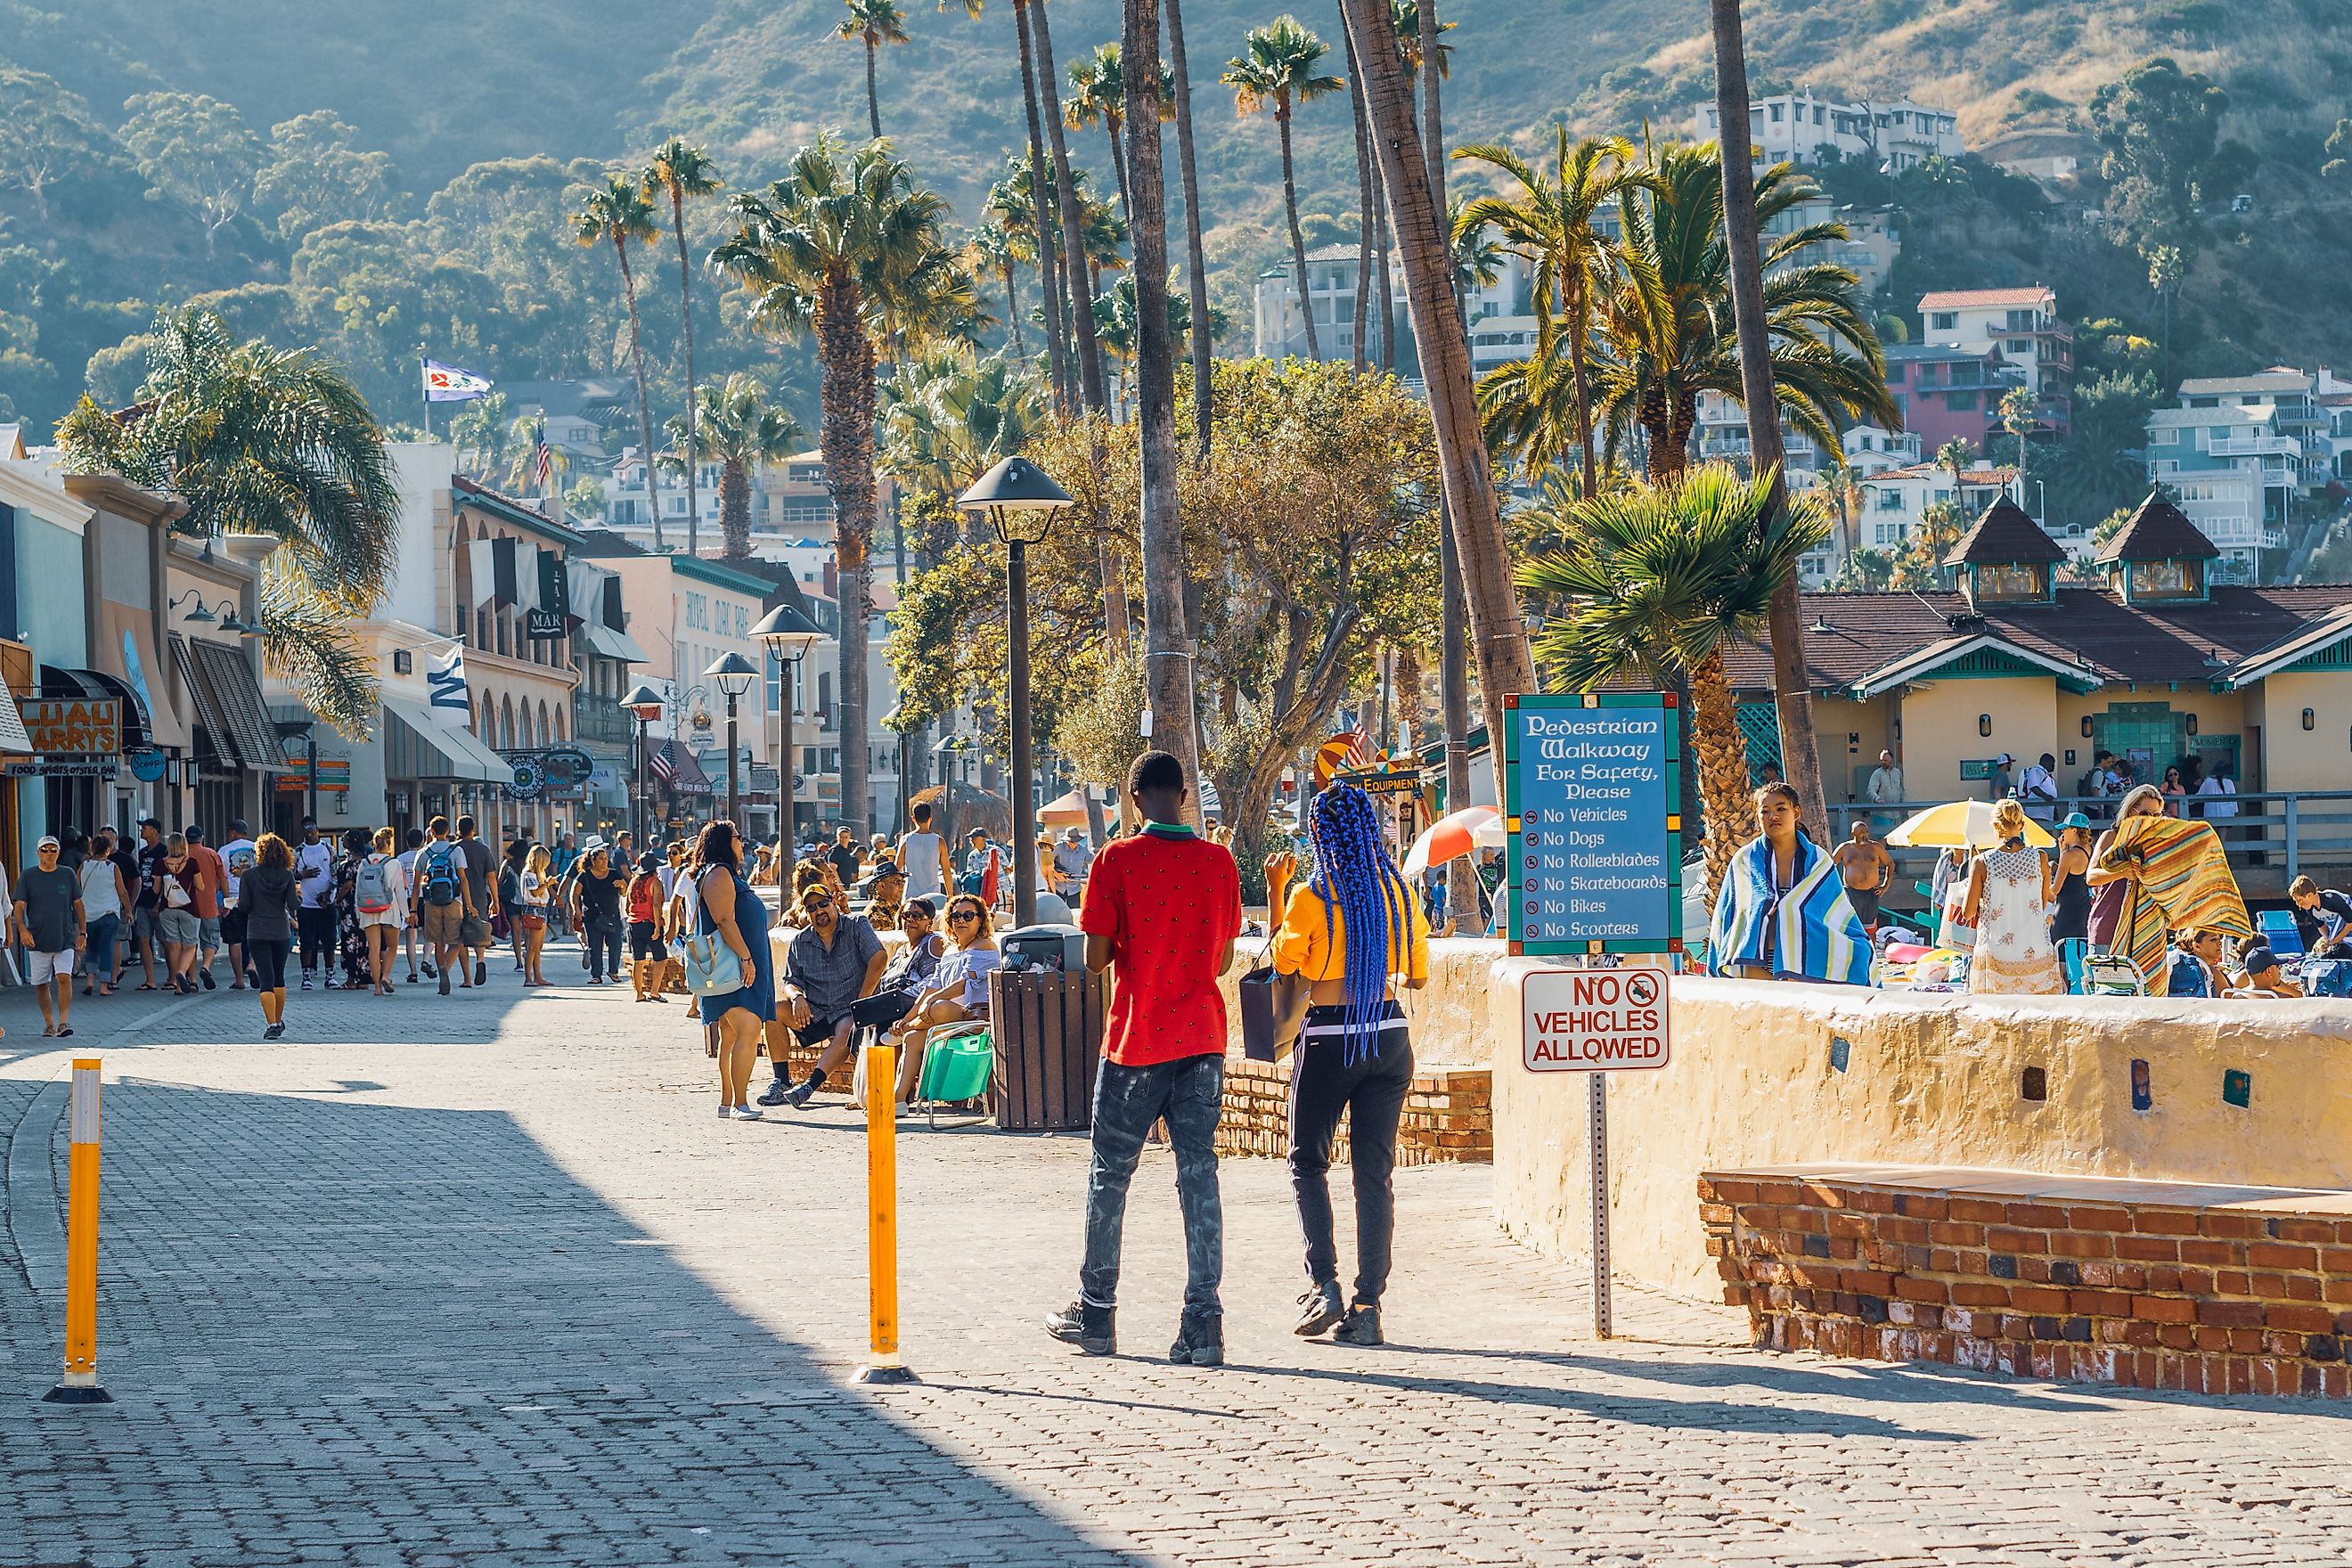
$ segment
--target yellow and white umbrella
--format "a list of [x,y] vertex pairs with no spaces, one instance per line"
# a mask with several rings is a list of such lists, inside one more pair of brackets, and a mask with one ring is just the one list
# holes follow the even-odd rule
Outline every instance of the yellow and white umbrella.
[[[1916,847],[1995,847],[1999,841],[1993,826],[1994,802],[1965,799],[1937,805],[1913,815],[1885,835],[1885,842],[1893,846]],[[2047,826],[2029,816],[2026,820],[2025,842],[2031,847],[2048,848],[2055,843]]]

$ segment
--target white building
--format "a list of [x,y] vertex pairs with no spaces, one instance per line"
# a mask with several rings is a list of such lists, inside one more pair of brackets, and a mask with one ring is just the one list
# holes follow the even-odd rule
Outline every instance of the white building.
[[[1324,360],[1352,360],[1356,300],[1359,289],[1357,247],[1347,243],[1308,250],[1307,257],[1307,286],[1314,303],[1318,347]],[[1255,290],[1253,352],[1259,358],[1307,357],[1306,321],[1299,310],[1296,263],[1287,254],[1261,272]],[[1391,251],[1390,282],[1397,346],[1398,374],[1410,379],[1417,377],[1402,260]],[[1369,361],[1378,363],[1381,321],[1375,300],[1368,310]]]
[[1951,469],[1934,463],[1916,463],[1875,472],[1858,481],[1863,499],[1858,545],[1890,552],[1908,542],[1927,506],[1937,503],[1958,504],[1964,526],[2002,495],[2017,500],[2017,470],[2008,466],[1963,468],[1957,497]]
[[2072,328],[2057,314],[2055,290],[2043,284],[2020,287],[1928,292],[1920,298],[1917,308],[1923,321],[1923,344],[1998,351],[2006,363],[2023,369],[2026,385],[2035,392],[2038,418],[2060,433],[2071,426]]
[[[751,474],[751,554],[764,560],[795,559],[815,541],[829,553],[834,531],[835,510],[822,454],[811,449],[779,463],[763,465]],[[646,488],[646,466],[638,448],[631,445],[604,475],[606,528],[648,552],[656,547],[656,533]],[[720,465],[709,461],[698,466],[696,478],[698,521],[695,540],[698,553],[709,558],[722,554]],[[657,474],[655,496],[661,515],[660,545],[665,552],[686,550],[688,499],[684,475],[666,470]],[[887,476],[877,476],[877,506],[886,521],[895,502],[895,485]]]
[[[1900,98],[1885,101],[1840,102],[1805,90],[1753,100],[1750,109],[1750,142],[1760,163],[1823,163],[1825,148],[1842,159],[1859,160],[1898,173],[1930,157],[1958,158],[1964,150],[1954,112]],[[1721,123],[1715,105],[1708,101],[1696,106],[1692,121],[1695,140],[1718,140]]]

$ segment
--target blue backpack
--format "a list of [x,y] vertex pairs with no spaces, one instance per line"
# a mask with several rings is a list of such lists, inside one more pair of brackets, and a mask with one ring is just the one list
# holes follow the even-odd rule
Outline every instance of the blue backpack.
[[456,867],[455,846],[445,841],[428,847],[419,858],[422,874],[421,889],[425,902],[436,907],[445,907],[457,901],[459,895],[458,873]]

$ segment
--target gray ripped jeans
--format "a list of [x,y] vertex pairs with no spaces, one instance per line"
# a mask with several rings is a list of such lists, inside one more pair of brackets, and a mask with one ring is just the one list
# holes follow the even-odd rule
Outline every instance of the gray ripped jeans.
[[1139,1068],[1102,1062],[1092,1110],[1092,1163],[1087,1193],[1086,1245],[1080,1281],[1082,1302],[1097,1307],[1115,1306],[1124,1216],[1129,1184],[1147,1136],[1156,1121],[1165,1117],[1174,1153],[1179,1202],[1187,1242],[1189,1269],[1184,1310],[1196,1315],[1220,1316],[1223,1227],[1214,1139],[1223,1104],[1223,1057],[1210,1053]]

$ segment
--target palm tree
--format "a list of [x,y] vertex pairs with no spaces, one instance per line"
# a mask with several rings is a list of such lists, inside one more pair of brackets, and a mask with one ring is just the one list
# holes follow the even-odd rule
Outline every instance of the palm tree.
[[[686,411],[687,447],[696,447],[694,426],[698,414],[692,320],[691,269],[682,220],[686,200],[717,194],[723,187],[715,163],[702,147],[687,145],[681,138],[672,137],[657,150],[640,180],[648,200],[667,195],[678,259],[687,397]],[[688,465],[685,475],[688,504],[688,554],[698,552],[698,500],[695,466]]]
[[1125,165],[1118,142],[1118,130],[1123,117],[1118,42],[1097,45],[1091,56],[1071,61],[1065,73],[1072,94],[1064,106],[1064,121],[1070,130],[1082,130],[1103,125],[1109,143],[1111,163],[1122,208],[1132,220]]
[[880,466],[914,489],[950,499],[967,489],[1003,458],[1019,452],[1045,426],[1046,399],[1034,376],[1003,353],[979,356],[961,344],[938,344],[902,363],[879,389],[884,438]]
[[[1652,152],[1641,184],[1622,200],[1622,276],[1602,303],[1601,341],[1607,358],[1596,358],[1596,414],[1612,452],[1636,428],[1645,437],[1651,476],[1668,479],[1686,467],[1699,395],[1711,391],[1744,404],[1747,395],[1730,304],[1730,250],[1723,221],[1720,153],[1710,144],[1669,144]],[[1801,225],[1765,251],[1764,296],[1775,400],[1799,429],[1828,450],[1840,447],[1840,427],[1864,418],[1893,428],[1901,417],[1885,385],[1882,350],[1851,271],[1833,263],[1801,261],[1802,250],[1847,237],[1843,223]],[[1781,163],[1756,181],[1756,207],[1767,224],[1815,193],[1811,183]]]
[[2022,505],[2028,474],[2028,438],[2037,421],[2036,397],[2031,389],[2021,385],[2012,388],[2002,396],[1997,408],[2001,426],[2016,440],[2016,465],[2019,500]]
[[1948,470],[1954,480],[1952,500],[1956,506],[1964,502],[1964,477],[1967,467],[1976,457],[1975,447],[1964,438],[1956,437],[1940,446],[1935,453],[1935,462]]
[[1559,542],[1519,569],[1520,586],[1554,604],[1538,648],[1556,686],[1582,692],[1627,677],[1661,687],[1685,674],[1692,692],[1691,745],[1698,764],[1706,830],[1705,843],[1710,906],[1734,851],[1757,834],[1747,759],[1726,669],[1726,650],[1738,642],[1754,640],[1766,626],[1774,587],[1794,574],[1799,558],[1823,537],[1827,524],[1810,498],[1773,510],[1770,501],[1779,476],[1769,470],[1745,480],[1727,465],[1712,463],[1684,470],[1674,478],[1568,502],[1547,520]]
[[612,173],[603,187],[589,187],[572,218],[574,237],[583,247],[609,241],[614,249],[624,286],[649,510],[656,552],[663,549],[660,513],[655,482],[656,450],[646,388],[638,307],[627,247],[630,243],[650,244],[657,233],[652,206],[638,183]]
[[675,470],[689,468],[702,460],[719,464],[723,559],[739,561],[751,555],[751,473],[757,468],[791,458],[805,438],[805,433],[787,406],[770,401],[766,387],[752,374],[737,371],[720,385],[700,388],[700,407],[691,427],[684,416],[672,416],[665,425],[672,447],[663,454],[663,465]]
[[836,504],[836,557],[842,594],[839,688],[841,695],[843,815],[860,832],[867,817],[867,560],[876,522],[875,432],[877,343],[895,336],[904,342],[934,334],[944,320],[959,316],[971,289],[942,232],[948,207],[939,195],[916,186],[906,165],[883,141],[852,148],[828,133],[794,154],[786,174],[761,193],[739,194],[730,204],[739,228],[713,252],[714,264],[743,283],[752,298],[751,321],[764,331],[814,336],[821,372],[819,443]]
[[1244,53],[1230,61],[1220,80],[1234,89],[1237,112],[1245,119],[1262,106],[1270,106],[1279,132],[1286,215],[1294,255],[1295,274],[1309,359],[1321,359],[1307,270],[1306,248],[1298,216],[1291,121],[1297,107],[1347,87],[1339,77],[1315,74],[1328,47],[1293,16],[1284,16],[1266,26],[1252,30],[1244,37]]
[[[1121,363],[1120,395],[1123,405],[1127,377],[1126,364],[1133,360],[1140,346],[1141,324],[1138,284],[1132,272],[1123,272],[1111,289],[1097,296],[1096,302],[1096,338]],[[1167,307],[1168,326],[1171,342],[1182,337],[1190,329],[1189,298],[1171,291]]]
[[451,421],[450,437],[460,469],[479,479],[499,471],[507,462],[511,434],[505,394],[493,391],[468,403]]
[[1596,307],[1617,273],[1617,249],[1596,227],[1596,220],[1641,182],[1632,144],[1621,138],[1595,138],[1573,142],[1564,125],[1558,130],[1555,163],[1549,177],[1507,146],[1490,143],[1457,149],[1453,158],[1486,163],[1517,184],[1518,196],[1484,196],[1468,203],[1455,222],[1491,226],[1504,246],[1531,260],[1539,316],[1537,359],[1547,358],[1554,304],[1565,319],[1572,396],[1573,437],[1580,451],[1584,494],[1599,492],[1588,363],[1590,331]]
[[1191,318],[1198,325],[1190,341],[1193,378],[1193,431],[1196,459],[1206,462],[1212,445],[1213,385],[1211,316],[1196,166],[1190,85],[1179,0],[1163,0],[1171,61],[1171,86],[1179,151],[1180,172],[1186,222],[1188,292]]
[[538,487],[542,497],[560,493],[562,475],[569,470],[570,459],[559,449],[549,449],[550,476],[542,486],[538,477],[538,451],[545,440],[547,422],[543,412],[534,411],[516,417],[509,427],[507,448],[509,455],[501,483],[510,491],[518,494]]
[[[1030,25],[1029,44],[1034,50],[1043,121],[1052,157],[1052,168],[1060,216],[1062,246],[1066,258],[1087,254],[1083,231],[1085,217],[1065,139],[1047,7],[1043,0],[1026,0]],[[1068,266],[1065,276],[1070,291],[1069,322],[1076,346],[1081,393],[1087,407],[1097,414],[1105,409],[1106,396],[1100,353],[1089,329],[1093,312],[1092,287],[1083,266]],[[1014,0],[1017,14],[1024,8],[1024,0]]]
[[176,528],[205,541],[227,532],[274,534],[281,542],[265,566],[259,606],[264,656],[271,670],[296,686],[305,705],[345,736],[364,740],[373,732],[378,699],[373,658],[353,645],[347,626],[372,614],[394,576],[401,502],[383,430],[343,371],[309,350],[279,351],[260,341],[236,342],[221,318],[206,310],[186,308],[160,313],[150,333],[147,374],[131,408],[110,415],[85,395],[57,430],[70,471],[115,474],[137,485],[173,494],[188,507]]
[[1018,357],[1025,357],[1015,276],[1015,263],[1034,254],[1024,235],[1015,231],[1000,218],[975,228],[968,246],[968,263],[975,275],[983,268],[996,272],[1004,288],[1008,308],[1006,319],[1012,352]]
[[904,44],[910,41],[904,26],[904,15],[897,0],[843,0],[851,14],[835,27],[835,36],[839,39],[864,43],[866,72],[871,135],[878,140],[883,134],[879,121],[876,79],[876,62],[879,44]]

